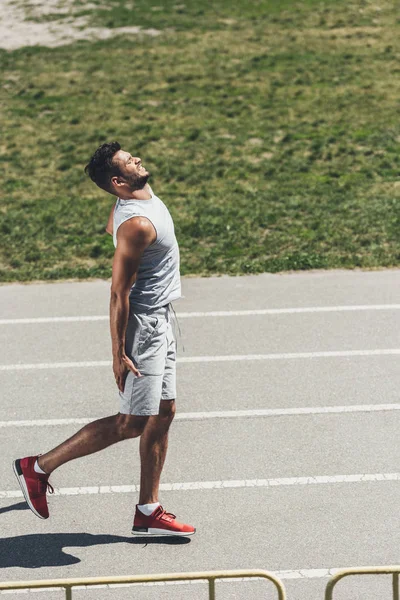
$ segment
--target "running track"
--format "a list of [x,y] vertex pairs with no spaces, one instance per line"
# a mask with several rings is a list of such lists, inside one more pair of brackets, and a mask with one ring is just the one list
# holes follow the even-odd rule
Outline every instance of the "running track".
[[[320,272],[228,278],[185,278],[183,299],[175,304],[183,336],[179,339],[178,392],[179,415],[173,427],[162,487],[162,500],[166,508],[198,526],[198,532],[191,540],[176,544],[170,540],[145,543],[130,536],[131,519],[137,492],[139,469],[136,440],[122,443],[103,452],[64,466],[51,478],[58,494],[50,499],[51,519],[42,522],[24,508],[10,465],[14,457],[46,450],[71,434],[86,421],[115,412],[117,405],[111,368],[107,315],[109,283],[104,281],[0,286],[0,376],[2,400],[0,404],[1,466],[0,507],[1,530],[0,551],[1,581],[13,580],[217,569],[261,568],[275,571],[285,582],[289,600],[321,600],[330,570],[338,567],[397,564],[400,533],[398,524],[400,467],[398,434],[400,421],[400,269],[376,272]],[[349,580],[338,585],[337,600],[355,600],[390,597],[390,578]],[[137,587],[134,599],[207,599],[206,584]],[[217,584],[217,599],[276,598],[268,584],[257,582]],[[82,590],[75,595],[85,600],[132,599],[133,589]],[[61,597],[56,591],[33,593],[37,600]]]

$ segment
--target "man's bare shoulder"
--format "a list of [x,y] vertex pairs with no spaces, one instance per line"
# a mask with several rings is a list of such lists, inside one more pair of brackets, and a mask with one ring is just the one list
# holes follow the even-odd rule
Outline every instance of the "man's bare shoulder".
[[150,245],[156,238],[156,232],[154,227],[150,220],[142,216],[135,216],[122,223],[118,229],[117,236],[118,240],[132,241],[141,245]]

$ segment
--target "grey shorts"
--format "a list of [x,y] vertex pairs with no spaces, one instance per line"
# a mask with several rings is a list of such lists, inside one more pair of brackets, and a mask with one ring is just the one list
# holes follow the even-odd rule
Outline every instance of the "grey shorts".
[[141,378],[129,371],[125,383],[124,392],[119,392],[120,404],[120,413],[140,416],[159,415],[160,400],[171,400],[176,398],[176,343],[171,321],[171,304],[146,313],[135,313],[131,307],[126,333],[126,353],[141,373]]

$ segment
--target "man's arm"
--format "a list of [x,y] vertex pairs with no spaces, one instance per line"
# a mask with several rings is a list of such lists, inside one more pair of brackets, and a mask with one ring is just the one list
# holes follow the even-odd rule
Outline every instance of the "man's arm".
[[113,220],[114,216],[115,204],[114,204],[110,212],[107,224],[105,230],[105,231],[111,235],[113,235]]
[[112,343],[113,365],[114,376],[119,390],[123,391],[128,370],[132,371],[135,375],[140,376],[139,372],[126,354],[125,349],[125,336],[129,313],[129,292],[135,280],[143,252],[156,239],[156,233],[153,226],[148,219],[140,217],[134,217],[121,225],[118,230],[117,237],[117,247],[115,252],[113,264],[110,306],[110,326]]

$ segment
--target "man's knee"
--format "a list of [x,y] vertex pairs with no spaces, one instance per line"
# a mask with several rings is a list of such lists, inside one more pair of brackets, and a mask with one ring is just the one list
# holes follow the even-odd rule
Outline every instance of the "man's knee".
[[142,434],[147,422],[150,417],[144,416],[140,416],[123,414],[119,413],[116,417],[117,428],[121,440],[126,439],[137,437]]
[[158,418],[165,422],[171,423],[175,415],[176,411],[176,407],[175,400],[174,399],[170,400],[161,400],[160,405]]

